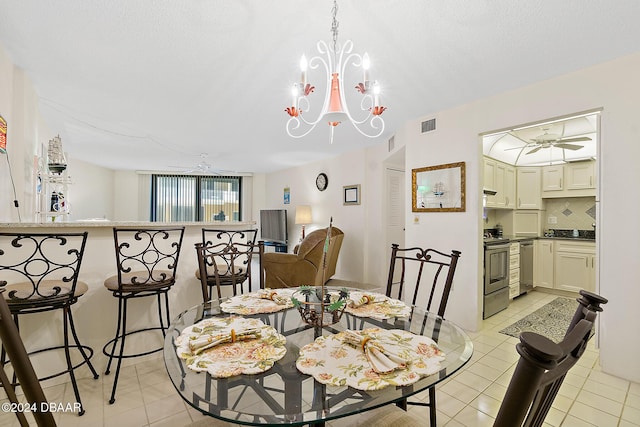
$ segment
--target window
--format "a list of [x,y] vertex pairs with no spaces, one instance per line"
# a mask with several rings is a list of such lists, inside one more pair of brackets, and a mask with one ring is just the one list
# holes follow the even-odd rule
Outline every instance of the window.
[[241,183],[242,177],[228,176],[200,176],[178,175],[153,175],[151,186],[151,221],[166,222],[212,221],[216,220],[227,221],[237,221],[242,218],[241,203]]

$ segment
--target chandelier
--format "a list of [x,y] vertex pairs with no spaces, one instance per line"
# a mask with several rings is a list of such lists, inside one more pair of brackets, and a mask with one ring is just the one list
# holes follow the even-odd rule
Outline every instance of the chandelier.
[[[384,121],[380,116],[387,109],[380,104],[380,87],[377,81],[371,80],[369,75],[370,61],[368,54],[361,55],[353,52],[353,44],[350,39],[341,46],[338,42],[338,22],[336,18],[338,9],[337,0],[334,0],[332,11],[332,21],[331,30],[333,43],[329,46],[325,41],[318,41],[317,48],[319,55],[314,56],[309,60],[303,55],[300,62],[301,74],[300,81],[293,85],[291,106],[285,109],[290,117],[286,125],[288,135],[295,138],[301,138],[313,131],[318,123],[325,122],[330,126],[332,144],[335,127],[343,122],[350,122],[360,134],[370,138],[374,138],[380,136],[384,130]],[[356,84],[355,90],[361,94],[359,116],[354,118],[349,109],[342,89],[346,70],[348,65],[362,69],[362,77],[363,81]],[[315,91],[315,87],[307,79],[308,70],[320,69],[326,72],[326,90],[324,102],[321,110],[316,118],[307,118],[304,113],[309,112],[311,105],[310,95]]]

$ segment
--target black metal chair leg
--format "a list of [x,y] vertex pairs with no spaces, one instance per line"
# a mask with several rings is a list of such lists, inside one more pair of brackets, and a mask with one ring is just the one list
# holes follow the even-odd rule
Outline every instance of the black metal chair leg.
[[99,375],[94,367],[90,361],[90,357],[86,353],[83,347],[80,342],[76,331],[74,322],[73,320],[71,308],[69,308],[68,315],[69,323],[74,340],[80,352],[92,373],[94,379],[98,379]]
[[120,333],[122,314],[122,307],[123,299],[118,297],[118,318],[115,337],[113,341],[113,345],[110,354],[108,354],[109,358],[105,371],[105,375],[110,375],[110,370],[111,365],[115,352],[116,345],[117,343],[117,339]]
[[431,387],[429,390],[430,418],[430,425],[434,427],[437,425],[436,422],[436,392],[435,387]]
[[64,348],[66,363],[67,361],[67,367],[76,399],[81,408],[78,414],[80,416],[84,415],[85,411],[81,401],[80,395],[71,359],[69,348],[69,335],[68,331],[69,327],[68,320],[68,312],[70,309],[68,306],[63,308],[63,318],[64,316],[63,325]]
[[116,370],[114,380],[111,396],[109,403],[112,404],[115,402],[115,395],[122,361],[124,352],[124,347],[126,335],[126,322],[127,304],[127,300],[123,298],[123,302],[122,323],[122,333],[120,337],[121,341],[119,355],[116,366]]

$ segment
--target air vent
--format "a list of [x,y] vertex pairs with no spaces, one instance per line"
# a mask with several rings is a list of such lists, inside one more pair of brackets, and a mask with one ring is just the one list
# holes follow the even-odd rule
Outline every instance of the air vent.
[[436,120],[437,119],[433,118],[422,122],[421,125],[422,133],[428,132],[436,130]]
[[395,146],[395,136],[392,136],[388,141],[388,152],[392,152],[394,150]]

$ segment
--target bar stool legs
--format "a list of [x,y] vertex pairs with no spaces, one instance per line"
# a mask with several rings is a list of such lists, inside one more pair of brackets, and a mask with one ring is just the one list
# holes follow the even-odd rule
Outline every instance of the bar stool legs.
[[[118,321],[116,332],[116,336],[103,347],[103,354],[109,357],[105,373],[105,375],[110,375],[112,362],[116,359],[114,382],[109,402],[112,405],[115,401],[115,396],[122,363],[123,359],[147,355],[163,350],[163,347],[138,354],[124,354],[125,342],[127,336],[140,332],[155,330],[161,330],[164,341],[170,321],[168,290],[157,293],[158,315],[160,326],[127,332],[127,303],[130,298],[135,298],[141,296],[132,295],[119,298]],[[162,308],[164,304],[165,310],[165,317],[162,316]],[[111,350],[106,349],[110,346]],[[116,347],[118,349],[116,354]]]

